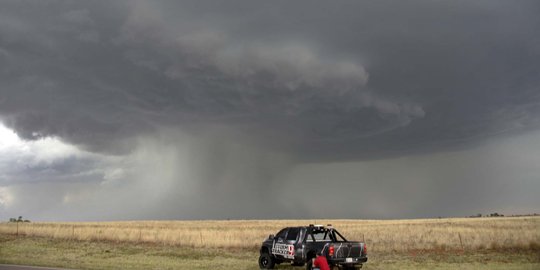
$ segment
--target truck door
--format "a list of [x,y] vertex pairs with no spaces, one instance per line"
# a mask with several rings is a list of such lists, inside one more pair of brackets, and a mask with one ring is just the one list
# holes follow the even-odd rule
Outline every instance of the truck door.
[[297,248],[301,245],[297,244],[299,243],[300,231],[301,231],[299,227],[292,227],[294,228],[289,228],[286,238],[287,246],[287,251],[288,253],[286,257],[292,259],[294,259],[296,255],[297,258],[302,256],[302,253],[296,254]]
[[[286,228],[278,232],[278,233],[274,238],[272,249],[272,253],[275,257],[285,259],[293,259],[294,257],[294,246],[288,238],[287,236],[290,230],[290,228]],[[292,235],[291,233],[291,238],[294,233],[294,231]],[[297,236],[298,232],[296,232]],[[295,238],[296,240],[296,235]]]

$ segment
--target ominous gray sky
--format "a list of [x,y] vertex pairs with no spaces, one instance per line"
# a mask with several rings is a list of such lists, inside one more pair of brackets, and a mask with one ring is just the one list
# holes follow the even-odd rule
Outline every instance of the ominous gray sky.
[[522,213],[540,211],[540,136],[540,3],[536,1],[268,1],[91,1],[16,1],[0,2],[0,220],[21,215],[36,220],[183,219],[260,218],[390,218],[470,215],[489,212]]

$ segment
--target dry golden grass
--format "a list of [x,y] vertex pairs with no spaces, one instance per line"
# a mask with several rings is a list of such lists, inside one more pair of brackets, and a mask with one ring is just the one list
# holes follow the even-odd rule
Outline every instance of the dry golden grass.
[[[350,240],[365,240],[371,252],[399,252],[421,250],[451,250],[512,249],[540,249],[540,217],[506,217],[504,218],[463,218],[441,219],[391,220],[316,220],[318,224],[332,224]],[[312,220],[240,220],[236,221],[137,221],[121,222],[49,223],[39,222],[18,224],[19,235],[50,237],[58,239],[99,240],[121,242],[144,242],[187,247],[234,248],[242,248],[257,249],[268,234],[274,234],[280,229],[287,226],[300,226],[316,222]],[[17,230],[17,223],[0,223],[0,234],[15,234]]]

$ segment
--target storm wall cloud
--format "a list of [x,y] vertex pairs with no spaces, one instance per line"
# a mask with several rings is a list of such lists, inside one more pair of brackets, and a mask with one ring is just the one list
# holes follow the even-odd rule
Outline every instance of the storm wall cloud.
[[[521,179],[515,190],[539,189],[538,179],[527,165],[527,173],[503,174],[476,174],[474,165],[452,178],[448,168],[459,165],[460,158],[445,159],[447,153],[457,153],[464,159],[500,146],[518,140],[534,144],[540,121],[540,33],[539,4],[534,1],[511,3],[500,1],[413,1],[406,3],[395,1],[329,3],[320,1],[257,3],[236,0],[224,4],[196,1],[127,1],[82,3],[59,1],[4,1],[0,10],[0,122],[19,136],[0,150],[0,203],[8,216],[22,210],[40,218],[90,219],[175,218],[299,218],[321,216],[309,199],[310,192],[329,190],[329,196],[339,196],[342,186],[358,192],[346,195],[367,205],[369,198],[387,207],[376,211],[366,207],[330,211],[331,217],[391,217],[474,214],[464,207],[448,210],[444,190],[460,193],[457,187],[473,182],[472,190],[488,204],[469,193],[466,202],[479,204],[477,211],[506,206],[513,211],[536,210],[528,203],[503,202],[486,189],[509,189],[492,183]],[[392,189],[411,185],[411,197],[402,197],[408,210],[392,209]],[[49,142],[44,152],[65,148],[64,155],[50,156],[40,163],[35,161],[36,148]],[[403,158],[425,160],[411,165],[435,168],[417,176],[405,169]],[[376,170],[392,170],[378,187],[372,183]],[[470,158],[488,172],[494,172],[487,163]],[[41,195],[49,198],[37,210]],[[536,153],[536,147],[525,147],[528,154]],[[35,152],[23,152],[28,143]],[[515,168],[521,165],[508,161],[508,167]],[[437,200],[432,207],[419,206]],[[33,190],[46,190],[38,197]],[[328,173],[328,180],[317,178]],[[512,149],[523,148],[519,142]]]

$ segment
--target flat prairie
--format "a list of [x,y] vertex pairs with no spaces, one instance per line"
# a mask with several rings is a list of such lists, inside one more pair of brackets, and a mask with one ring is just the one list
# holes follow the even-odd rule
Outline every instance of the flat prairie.
[[[394,220],[216,220],[194,221],[133,221],[111,222],[56,222],[0,223],[0,263],[24,264],[87,269],[257,269],[258,249],[262,241],[270,234],[275,234],[281,227],[314,224],[331,224],[350,240],[364,240],[368,247],[369,260],[364,269],[540,269],[540,217],[499,217],[495,218],[461,218]],[[278,269],[302,269],[281,264]]]

